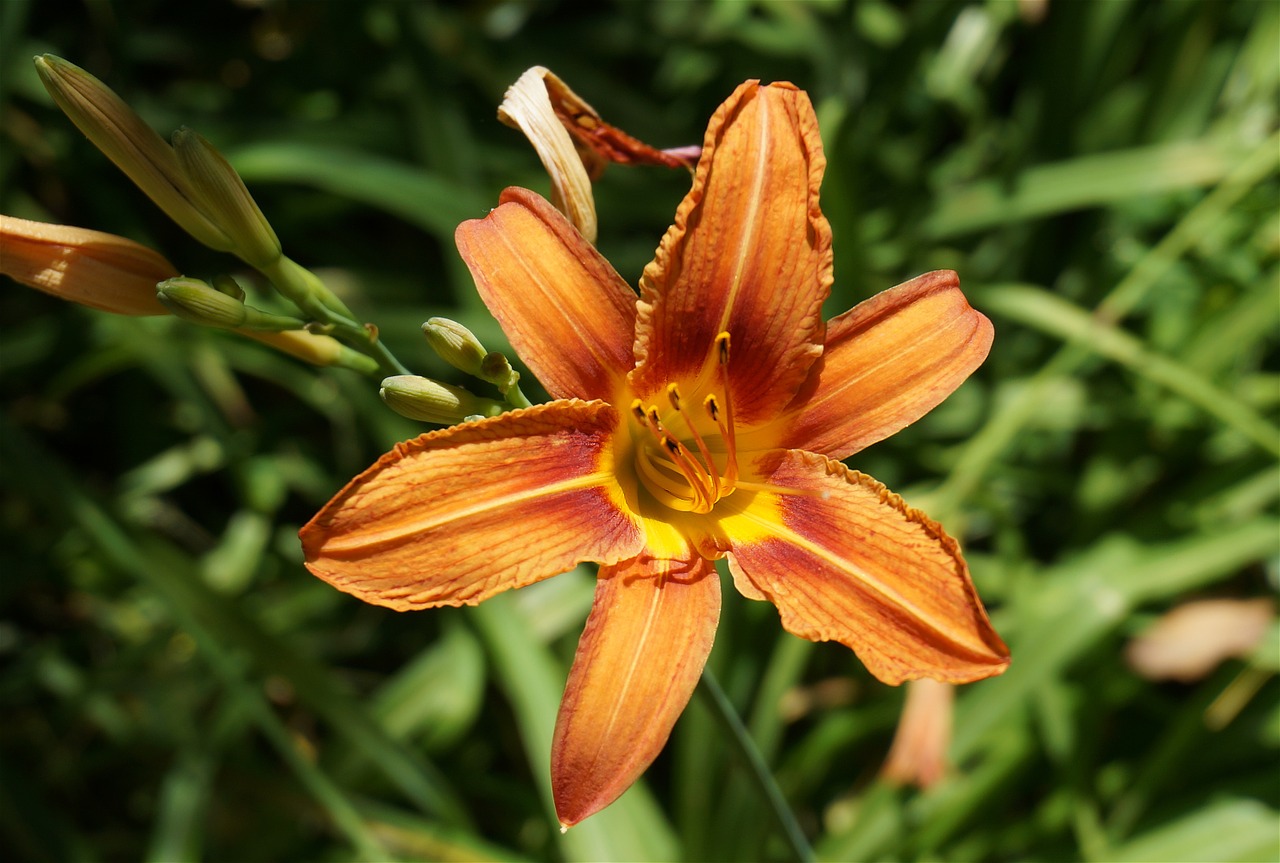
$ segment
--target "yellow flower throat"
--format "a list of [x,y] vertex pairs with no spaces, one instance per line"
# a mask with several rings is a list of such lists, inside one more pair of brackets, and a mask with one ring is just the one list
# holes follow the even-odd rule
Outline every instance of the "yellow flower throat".
[[676,382],[667,384],[664,393],[667,404],[665,409],[637,398],[630,405],[632,416],[641,429],[635,453],[636,470],[640,481],[657,502],[677,512],[709,513],[718,501],[732,494],[739,482],[732,403],[727,373],[729,358],[730,334],[722,331],[715,339],[710,363],[714,368],[716,392],[706,395],[697,409],[686,403]]

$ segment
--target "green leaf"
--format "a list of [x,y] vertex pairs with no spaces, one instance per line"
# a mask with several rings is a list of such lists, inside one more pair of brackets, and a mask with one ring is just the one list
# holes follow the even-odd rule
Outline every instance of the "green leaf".
[[1014,178],[981,180],[962,187],[943,190],[923,227],[925,235],[934,240],[1091,207],[1097,207],[1141,197],[1212,185],[1227,175],[1252,148],[1236,140],[1202,139],[1079,157],[1061,162],[1028,168]]
[[493,204],[473,189],[412,166],[358,151],[336,147],[287,141],[265,141],[239,148],[230,153],[230,159],[246,183],[297,183],[307,185],[382,209],[424,229],[451,246],[454,231],[461,220],[482,217]]
[[1138,863],[1166,863],[1200,861],[1207,863],[1252,863],[1280,858],[1280,813],[1254,800],[1237,799],[1214,802],[1153,829],[1122,846],[1112,849],[1116,859]]
[[981,293],[982,304],[993,312],[1034,327],[1070,343],[1082,346],[1124,366],[1131,371],[1176,393],[1245,436],[1272,455],[1280,456],[1280,429],[1270,423],[1242,401],[1176,360],[1145,348],[1139,339],[1083,310],[1064,299],[1038,287],[1016,285],[986,288]]

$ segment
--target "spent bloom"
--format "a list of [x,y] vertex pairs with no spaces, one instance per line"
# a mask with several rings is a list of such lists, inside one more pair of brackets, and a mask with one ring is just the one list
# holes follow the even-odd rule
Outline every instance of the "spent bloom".
[[851,647],[874,675],[891,684],[925,676],[957,684],[1001,673],[1008,651],[989,623],[954,539],[875,480],[840,464],[840,460],[906,426],[937,405],[983,361],[991,345],[992,325],[966,302],[953,272],[932,272],[886,291],[825,324],[820,313],[832,280],[831,231],[818,203],[825,161],[808,96],[790,85],[746,82],[712,116],[692,186],[635,293],[559,211],[530,190],[508,189],[489,216],[460,225],[456,240],[482,297],[553,401],[422,435],[397,446],[344,488],[301,532],[307,565],[318,577],[367,601],[400,610],[471,604],[591,561],[600,563],[595,599],[572,666],[553,739],[552,781],[558,817],[568,827],[611,803],[657,756],[702,673],[718,622],[721,592],[714,561],[724,559],[740,594],[776,605],[785,629],[810,640],[835,640]]

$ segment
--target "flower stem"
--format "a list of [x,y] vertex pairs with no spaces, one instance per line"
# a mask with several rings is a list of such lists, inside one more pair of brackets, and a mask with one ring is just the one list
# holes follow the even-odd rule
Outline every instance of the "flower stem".
[[729,699],[710,670],[704,669],[697,691],[735,745],[747,768],[748,772],[776,819],[786,841],[798,861],[810,863],[816,859],[814,852],[787,803],[755,743]]
[[505,398],[508,404],[513,408],[518,409],[531,407],[532,404],[522,391],[517,383],[512,385],[505,394]]
[[259,269],[282,294],[316,323],[332,328],[332,334],[352,348],[371,357],[378,363],[380,375],[408,374],[408,370],[378,338],[375,330],[362,326],[345,304],[313,273],[287,257],[282,255],[270,264]]

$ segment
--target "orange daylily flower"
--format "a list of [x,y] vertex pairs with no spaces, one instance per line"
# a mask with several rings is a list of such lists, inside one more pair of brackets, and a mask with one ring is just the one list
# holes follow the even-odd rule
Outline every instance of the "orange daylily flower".
[[590,561],[601,563],[595,600],[575,657],[555,730],[551,779],[561,824],[570,826],[611,803],[659,753],[703,670],[717,625],[721,593],[713,561],[724,557],[740,593],[776,604],[785,629],[811,640],[836,640],[852,648],[875,676],[890,684],[924,676],[959,683],[1001,673],[1008,651],[990,626],[954,539],[883,486],[837,461],[913,422],[940,402],[984,360],[993,328],[962,296],[954,272],[929,273],[878,295],[824,325],[819,311],[832,279],[831,233],[817,201],[825,160],[810,100],[792,85],[748,82],[736,90],[710,121],[693,186],[642,279],[640,299],[552,205],[528,190],[508,189],[489,216],[460,225],[456,241],[484,300],[554,401],[423,435],[399,445],[341,491],[301,532],[307,567],[320,578],[367,601],[401,610],[474,603]]

